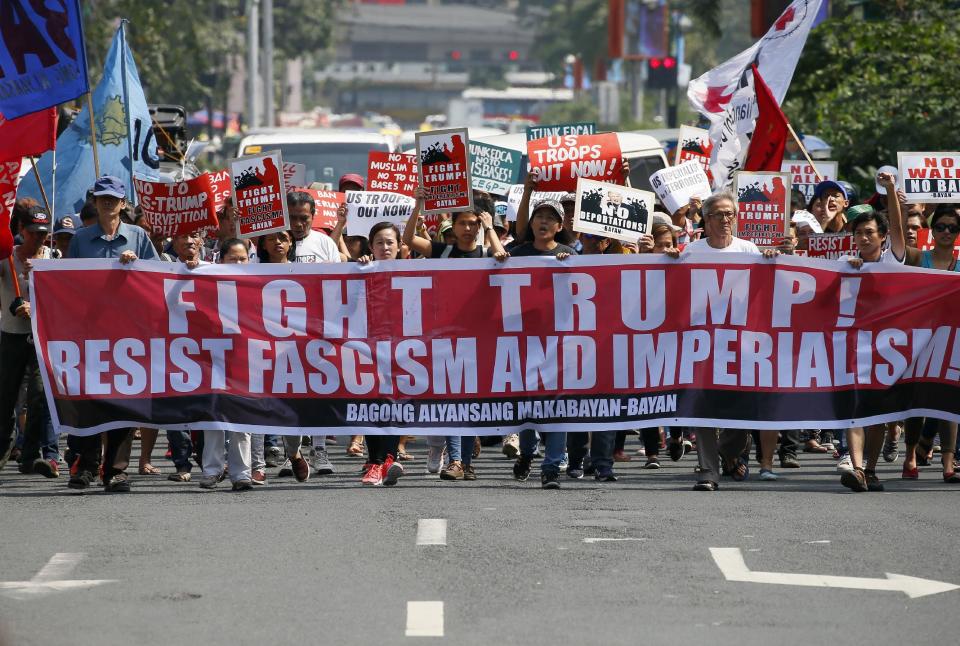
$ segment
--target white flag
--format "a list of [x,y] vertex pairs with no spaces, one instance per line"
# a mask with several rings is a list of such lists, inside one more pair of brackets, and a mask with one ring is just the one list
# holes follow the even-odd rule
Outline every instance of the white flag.
[[711,123],[710,131],[713,148],[711,167],[715,189],[727,186],[733,181],[733,173],[740,169],[746,154],[749,142],[749,134],[753,132],[757,115],[756,102],[750,65],[756,63],[761,76],[779,103],[784,99],[809,32],[815,22],[822,0],[794,0],[774,23],[766,34],[751,47],[689,83],[688,98],[693,108],[709,119]]

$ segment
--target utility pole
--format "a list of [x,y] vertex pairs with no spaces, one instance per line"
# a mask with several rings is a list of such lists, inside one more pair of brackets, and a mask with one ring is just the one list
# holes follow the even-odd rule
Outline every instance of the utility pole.
[[265,109],[265,126],[270,127],[276,126],[275,109],[274,66],[274,33],[273,0],[263,0],[263,31],[264,47],[263,74]]
[[260,126],[260,108],[258,98],[259,54],[259,0],[246,0],[247,30],[247,98],[246,119],[248,128],[255,128]]

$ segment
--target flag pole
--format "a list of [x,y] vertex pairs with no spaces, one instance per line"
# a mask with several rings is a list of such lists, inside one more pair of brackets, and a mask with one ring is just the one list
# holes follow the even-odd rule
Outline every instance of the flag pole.
[[818,182],[818,183],[824,181],[808,152],[790,123],[787,120],[787,126],[790,133],[803,154],[806,160],[813,169]]
[[95,175],[98,179],[100,176],[100,169],[95,127],[94,111],[92,97],[92,92],[87,92],[86,99],[89,118],[90,132],[90,136],[93,153]]
[[32,166],[33,172],[37,181],[44,204],[51,219],[55,218],[53,212],[37,167],[35,156],[31,155],[29,156]]
[[128,79],[128,71],[126,61],[128,50],[126,40],[126,33],[125,28],[128,21],[126,18],[121,18],[119,29],[121,40],[121,48],[120,55],[122,82],[123,102],[126,122],[127,136],[127,143],[130,167],[130,180],[127,186],[127,190],[131,191],[132,198],[131,202],[133,207],[137,207],[137,196],[136,191],[133,191],[134,169],[134,146],[133,139],[132,116],[130,112],[130,99]]

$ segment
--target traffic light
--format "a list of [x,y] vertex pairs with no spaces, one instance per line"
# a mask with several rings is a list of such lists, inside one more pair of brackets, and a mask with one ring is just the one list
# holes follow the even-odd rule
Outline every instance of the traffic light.
[[647,76],[646,87],[649,89],[667,89],[676,88],[678,83],[678,68],[676,59],[672,57],[669,56],[665,57],[656,57],[647,59]]

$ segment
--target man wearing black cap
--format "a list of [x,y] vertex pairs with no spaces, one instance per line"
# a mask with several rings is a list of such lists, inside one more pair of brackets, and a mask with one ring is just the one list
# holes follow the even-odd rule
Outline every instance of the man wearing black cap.
[[[159,256],[148,235],[141,227],[121,222],[120,214],[126,203],[126,191],[122,182],[116,177],[102,176],[95,182],[93,194],[98,216],[96,222],[77,231],[70,244],[67,258],[114,258],[124,265],[137,260],[159,260]],[[134,429],[115,429],[105,433],[106,445],[104,453],[104,487],[107,492],[129,492],[129,483],[125,471],[128,465]],[[68,484],[71,489],[85,491],[94,479],[99,468],[101,453],[101,440],[99,435],[74,438],[74,444],[79,452],[76,474],[72,476]]]
[[48,477],[59,477],[59,459],[56,436],[50,424],[41,375],[32,339],[31,322],[31,298],[28,278],[32,260],[51,258],[51,250],[42,244],[50,230],[50,217],[41,207],[31,207],[21,222],[22,243],[14,249],[12,257],[14,272],[9,261],[0,263],[0,356],[0,456],[0,468],[8,459],[12,445],[14,412],[21,384],[26,375],[28,385],[27,400],[28,408],[20,468],[21,473],[39,473]]

